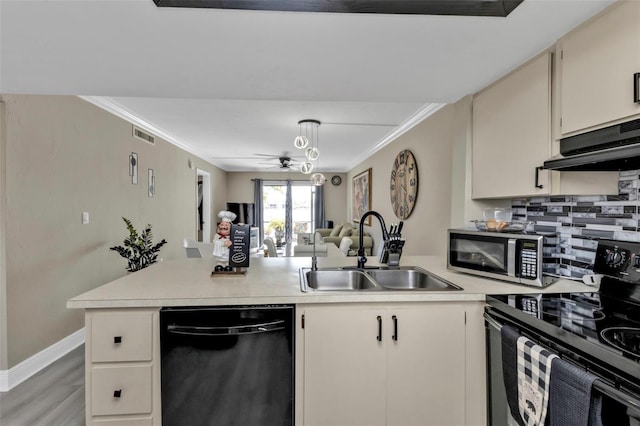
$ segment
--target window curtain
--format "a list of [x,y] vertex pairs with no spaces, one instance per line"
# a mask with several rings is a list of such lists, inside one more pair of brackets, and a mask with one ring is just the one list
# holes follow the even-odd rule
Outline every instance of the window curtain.
[[285,240],[287,244],[292,243],[292,195],[291,180],[287,178],[286,183],[286,191],[285,214]]
[[261,229],[258,233],[259,243],[258,247],[262,247],[263,243],[264,236],[263,221],[264,214],[263,213],[263,179],[254,179],[254,216],[255,223],[253,224]]
[[313,215],[314,224],[316,229],[324,227],[325,217],[324,213],[325,209],[324,202],[324,186],[315,186],[315,195]]

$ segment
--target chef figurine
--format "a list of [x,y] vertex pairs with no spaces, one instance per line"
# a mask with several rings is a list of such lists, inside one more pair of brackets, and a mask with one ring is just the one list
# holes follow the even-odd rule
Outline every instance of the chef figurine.
[[232,221],[236,218],[236,214],[229,211],[220,211],[218,215],[220,222],[217,229],[217,232],[214,237],[214,248],[213,255],[216,265],[228,266],[230,248],[232,244],[230,236]]

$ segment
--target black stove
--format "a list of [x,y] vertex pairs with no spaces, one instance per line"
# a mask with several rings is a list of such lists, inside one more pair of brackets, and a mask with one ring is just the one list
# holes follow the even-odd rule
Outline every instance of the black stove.
[[560,293],[505,295],[487,296],[488,311],[504,319],[518,323],[523,333],[559,351],[565,358],[572,359],[589,370],[602,373],[604,379],[617,386],[640,392],[640,243],[609,241],[599,241],[594,268],[594,273],[603,275],[599,290],[585,293]]

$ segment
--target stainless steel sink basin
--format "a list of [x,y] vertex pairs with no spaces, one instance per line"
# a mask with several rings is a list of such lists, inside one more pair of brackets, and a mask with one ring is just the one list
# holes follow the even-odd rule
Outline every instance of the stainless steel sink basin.
[[381,290],[380,286],[368,275],[358,270],[326,269],[321,269],[313,271],[308,268],[302,268],[301,273],[301,286],[303,291],[312,291],[316,290],[329,291],[342,291],[346,290],[350,291],[365,290]]
[[462,290],[462,288],[440,278],[418,267],[407,267],[393,268],[382,267],[378,268],[369,268],[362,270],[354,268],[322,268],[314,271],[309,268],[300,268],[300,275],[301,289],[306,292],[321,291],[403,291],[407,290],[422,291],[439,291]]
[[426,271],[419,268],[412,267],[406,268],[402,267],[399,269],[385,269],[369,270],[367,272],[378,284],[386,289],[393,290],[428,290],[435,291],[462,290],[462,288],[431,274]]

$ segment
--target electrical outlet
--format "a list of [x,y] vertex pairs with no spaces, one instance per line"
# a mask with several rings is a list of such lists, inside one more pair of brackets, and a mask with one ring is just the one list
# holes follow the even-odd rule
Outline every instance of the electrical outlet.
[[89,212],[83,212],[82,215],[82,224],[89,224]]

